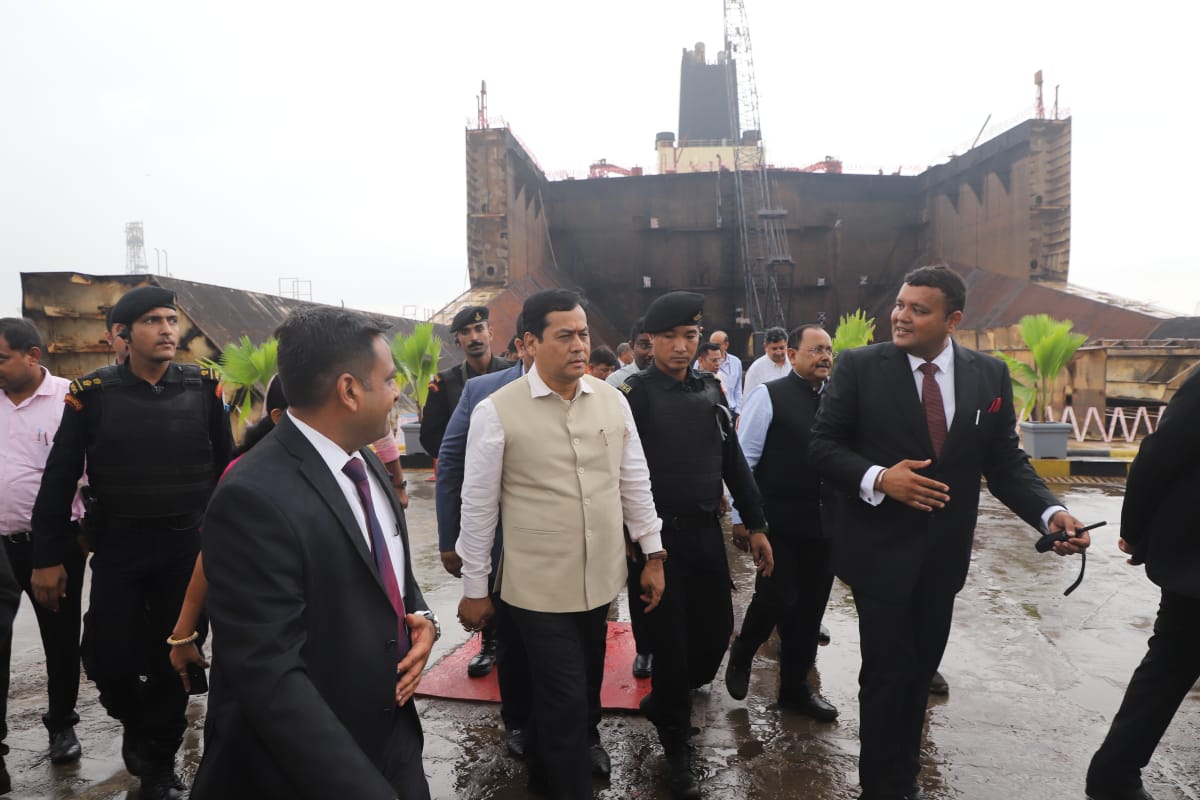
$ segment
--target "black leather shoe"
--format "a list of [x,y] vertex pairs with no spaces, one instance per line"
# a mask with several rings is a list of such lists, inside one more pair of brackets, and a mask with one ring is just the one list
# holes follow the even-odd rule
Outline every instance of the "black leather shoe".
[[657,721],[656,708],[654,702],[652,693],[647,693],[639,703],[639,708],[642,714],[653,724],[658,725]]
[[734,640],[730,648],[730,653],[725,675],[725,681],[726,687],[731,697],[737,700],[743,700],[747,695],[753,656],[754,652],[744,645],[738,638]]
[[81,747],[72,727],[68,726],[50,733],[49,757],[52,764],[64,764],[74,762],[81,758]]
[[666,757],[668,768],[668,787],[672,797],[678,800],[699,800],[701,796],[699,773],[695,766],[694,759],[694,749],[689,745],[684,745],[666,752]]
[[139,800],[183,800],[184,796],[179,778],[171,771],[164,771],[156,770],[151,774],[141,777]]
[[930,683],[929,690],[930,694],[945,696],[949,694],[949,687],[947,682],[939,671],[935,671]]
[[526,733],[524,729],[512,729],[505,732],[505,737],[507,751],[514,757],[518,759],[524,759],[526,752]]
[[7,770],[2,757],[0,757],[0,795],[8,795],[12,790],[12,785],[11,778]]
[[1089,788],[1086,791],[1086,797],[1090,800],[1154,800],[1153,796],[1143,787],[1139,787],[1135,789],[1105,790],[1101,790]]
[[467,675],[472,678],[479,678],[488,675],[494,667],[496,662],[496,640],[494,634],[489,635],[489,629],[485,628],[482,634],[481,649],[469,662],[467,668]]
[[831,635],[827,626],[823,624],[819,625],[818,642],[819,645],[828,645],[831,641]]
[[651,677],[653,656],[650,654],[637,653],[632,665],[632,673],[635,678],[643,679]]
[[609,778],[611,771],[611,761],[609,755],[600,743],[592,743],[589,748],[589,759],[593,776],[604,778]]
[[837,708],[831,704],[805,684],[797,690],[786,691],[781,689],[778,701],[779,706],[784,709],[805,715],[822,722],[831,722],[837,719],[839,713]]

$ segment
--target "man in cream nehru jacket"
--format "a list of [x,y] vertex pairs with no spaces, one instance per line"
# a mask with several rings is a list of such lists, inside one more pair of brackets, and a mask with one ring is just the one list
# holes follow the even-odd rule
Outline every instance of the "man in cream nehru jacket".
[[523,307],[525,348],[534,356],[530,372],[481,401],[473,413],[467,443],[458,552],[462,560],[463,593],[458,616],[466,629],[475,631],[493,615],[487,580],[498,516],[504,519],[504,543],[496,584],[528,652],[534,690],[534,714],[527,741],[530,789],[573,800],[592,797],[589,734],[600,714],[599,693],[605,653],[607,609],[626,582],[625,524],[633,544],[647,556],[640,581],[649,614],[657,605],[664,587],[661,524],[655,513],[646,461],[629,407],[618,390],[586,374],[590,345],[586,314],[575,292],[548,289],[530,297]]

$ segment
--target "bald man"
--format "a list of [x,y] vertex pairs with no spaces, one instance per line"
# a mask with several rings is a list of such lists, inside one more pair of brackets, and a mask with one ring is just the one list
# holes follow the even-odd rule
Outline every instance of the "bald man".
[[722,383],[725,389],[728,404],[735,417],[740,414],[742,403],[742,386],[743,366],[740,359],[729,352],[729,338],[725,331],[717,330],[710,335],[709,342],[720,346],[724,359],[717,372],[723,377]]

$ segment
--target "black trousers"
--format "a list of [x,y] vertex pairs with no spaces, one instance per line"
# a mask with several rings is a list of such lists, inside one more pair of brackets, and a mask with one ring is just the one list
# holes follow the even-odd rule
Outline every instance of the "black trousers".
[[170,664],[166,640],[176,623],[199,550],[199,530],[140,529],[123,531],[107,527],[97,539],[91,564],[92,578],[89,610],[84,618],[82,657],[87,676],[96,683],[100,701],[110,716],[122,722],[127,732],[142,743],[144,757],[157,767],[171,767],[186,727],[187,694]]
[[919,770],[919,752],[928,699],[929,683],[942,658],[950,631],[955,593],[943,589],[926,587],[919,582],[912,594],[904,598],[871,596],[857,587],[851,587],[858,613],[862,662],[859,678],[860,724],[860,750],[859,773],[864,799],[902,797],[914,787]]
[[659,606],[648,615],[653,645],[652,690],[655,719],[664,748],[680,745],[691,727],[691,690],[707,684],[715,677],[729,643],[733,628],[731,584],[722,531],[714,519],[712,526],[684,531],[663,529],[663,543],[669,554],[664,567],[666,587]]
[[0,744],[0,759],[9,753],[9,748],[5,742],[7,735],[7,704],[12,646],[13,624],[19,606],[21,589],[4,550],[0,548],[0,667]]
[[821,622],[830,594],[834,575],[831,563],[832,539],[800,536],[772,525],[769,537],[773,552],[774,567],[772,576],[757,575],[754,595],[747,609],[738,639],[753,651],[768,639],[773,628],[778,628],[780,641],[780,692],[798,691],[807,681],[807,675],[815,660]]
[[645,611],[645,603],[641,598],[642,589],[640,583],[642,569],[645,563],[644,559],[629,559],[627,563],[628,571],[627,586],[628,604],[631,626],[631,631],[634,638],[637,654],[651,654],[653,646],[652,632],[650,626],[650,620]]
[[600,717],[600,691],[606,647],[608,603],[598,608],[582,612],[560,613],[540,612],[508,606],[510,613],[527,651],[533,688],[533,724],[528,728],[527,751],[531,770],[543,773],[553,799],[583,800],[593,797],[590,762],[588,750],[595,737]]
[[1087,775],[1087,788],[1113,792],[1141,787],[1141,771],[1147,764],[1184,698],[1200,678],[1200,598],[1182,595],[1164,590],[1147,653],[1133,674],[1122,702],[1103,743],[1092,759]]
[[[44,607],[35,600],[31,586],[32,568],[32,541],[14,541],[4,536],[4,549],[20,587],[29,597],[35,613],[46,659],[48,711],[42,718],[48,730],[55,731],[78,724],[79,718],[76,711],[80,680],[80,654],[81,598],[87,557],[81,549],[71,548],[63,564],[67,577],[66,597],[60,598],[59,609],[56,613]],[[4,668],[7,677],[8,663],[5,659]]]
[[501,697],[500,715],[507,731],[527,729],[533,713],[533,691],[529,661],[524,644],[512,615],[512,608],[497,595],[493,595],[494,615],[489,625],[496,637],[497,655],[497,676]]

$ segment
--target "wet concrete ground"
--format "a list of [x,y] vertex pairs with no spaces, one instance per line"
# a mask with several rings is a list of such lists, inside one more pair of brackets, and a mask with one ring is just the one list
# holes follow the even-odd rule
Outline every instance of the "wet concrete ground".
[[[1108,519],[1110,525],[1095,532],[1085,582],[1069,599],[1061,593],[1074,579],[1079,561],[1034,552],[1035,534],[985,494],[970,577],[957,603],[955,624],[942,669],[952,688],[949,698],[931,698],[928,733],[923,748],[923,785],[930,798],[976,800],[1082,798],[1086,764],[1102,739],[1132,671],[1143,655],[1159,596],[1139,568],[1128,567],[1117,549],[1121,486],[1057,486],[1053,487],[1082,520]],[[836,583],[826,617],[834,642],[817,654],[821,692],[843,712],[836,723],[824,724],[781,712],[775,704],[777,651],[773,639],[758,653],[748,699],[733,702],[720,679],[698,695],[694,722],[703,729],[697,740],[706,797],[840,799],[856,798],[858,633],[852,601],[844,586]],[[45,700],[41,646],[32,612],[25,604],[18,619],[9,707],[9,768],[14,778],[13,798],[137,798],[136,784],[120,767],[120,728],[105,717],[90,683],[82,686],[79,734],[85,752],[80,765],[50,766],[40,717]],[[418,701],[426,733],[425,762],[434,798],[513,799],[526,797],[524,767],[506,755],[496,706],[424,699]],[[652,727],[638,715],[613,713],[606,715],[600,732],[613,760],[612,780],[596,784],[598,798],[668,798],[661,785],[664,766]],[[431,483],[411,474],[409,521],[418,579],[445,627],[431,662],[463,642],[467,636],[454,621],[460,586],[443,572],[436,554]],[[1189,695],[1146,772],[1145,782],[1158,800],[1200,800],[1200,690]],[[188,782],[199,758],[203,700],[192,701],[191,726],[179,764]],[[739,622],[753,587],[747,560],[734,550],[736,618]]]

